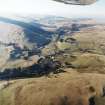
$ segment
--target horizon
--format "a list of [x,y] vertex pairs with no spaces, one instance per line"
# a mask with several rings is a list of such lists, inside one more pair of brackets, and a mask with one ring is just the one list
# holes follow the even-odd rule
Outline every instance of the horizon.
[[6,14],[8,15],[13,14],[21,14],[25,15],[32,14],[49,15],[59,16],[73,18],[87,17],[92,18],[105,18],[104,9],[105,11],[105,0],[100,0],[95,3],[91,5],[86,6],[74,5],[69,5],[50,0],[37,0],[39,1],[35,0],[29,0],[31,1],[27,0],[28,1],[22,0],[0,0],[0,16],[2,16]]

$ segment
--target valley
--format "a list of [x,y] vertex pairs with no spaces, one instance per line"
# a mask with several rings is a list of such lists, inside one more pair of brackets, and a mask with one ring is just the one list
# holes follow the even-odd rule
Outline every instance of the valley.
[[76,19],[60,17],[52,16],[41,16],[39,17],[31,16],[29,17],[14,17],[12,18],[0,17],[0,105],[104,105],[105,103],[105,24],[97,22],[97,19],[85,18],[78,18]]

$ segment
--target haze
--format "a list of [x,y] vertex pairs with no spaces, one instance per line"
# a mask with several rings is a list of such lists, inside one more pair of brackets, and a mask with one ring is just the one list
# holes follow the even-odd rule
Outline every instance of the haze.
[[58,3],[54,1],[48,0],[0,0],[0,13],[1,15],[6,14],[33,14],[50,15],[54,15],[68,17],[81,17],[79,16],[86,17],[88,16],[93,17],[105,17],[104,10],[105,12],[105,0],[100,0],[94,4],[87,6],[81,6],[67,5],[62,3]]

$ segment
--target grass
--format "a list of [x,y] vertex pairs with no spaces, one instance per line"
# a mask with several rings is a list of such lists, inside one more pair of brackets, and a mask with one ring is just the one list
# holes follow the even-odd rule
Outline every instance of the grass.
[[[89,31],[90,30],[85,30],[83,31],[74,33],[74,35],[72,36],[66,36],[65,35],[64,40],[71,38],[75,39],[76,43],[77,44],[73,44],[68,42],[63,41],[63,42],[57,41],[59,42],[52,43],[47,46],[42,50],[42,54],[44,55],[48,55],[53,53],[57,51],[63,51],[65,52],[54,56],[54,59],[61,62],[63,64],[62,65],[66,63],[71,65],[71,68],[63,68],[65,72],[57,74],[52,74],[48,76],[50,77],[45,77],[45,76],[37,78],[31,78],[23,79],[11,80],[8,82],[13,82],[10,85],[0,90],[0,105],[68,105],[80,105],[78,104],[85,105],[89,105],[89,98],[94,97],[95,105],[104,105],[105,103],[105,97],[102,97],[103,93],[104,93],[103,88],[105,85],[105,34],[105,30],[101,31],[97,30],[93,30]],[[4,68],[10,68],[27,67],[34,64],[37,61],[34,59],[28,60],[24,60],[23,59],[15,61],[10,61],[6,63]]]
[[77,56],[77,59],[73,62],[72,63],[75,67],[80,68],[94,67],[104,67],[105,65],[105,56],[103,55],[93,54],[89,53],[85,53],[79,56]]
[[26,59],[21,59],[11,60],[7,61],[4,65],[0,65],[1,66],[1,70],[4,71],[7,69],[13,69],[22,68],[20,69],[25,68],[31,66],[37,63],[37,58],[36,58],[33,56],[32,55],[29,59],[25,60]]
[[96,98],[95,96],[95,102],[96,104],[94,105],[105,105],[105,97],[101,97],[97,96]]
[[93,31],[95,30],[90,31],[86,31],[85,29],[85,31],[78,33],[74,34],[73,38],[74,38],[78,41],[79,45],[79,48],[83,49],[87,49],[91,50],[97,54],[101,54],[99,53],[104,54],[105,42],[105,34],[104,36],[105,31],[101,31],[97,30]]
[[[34,78],[26,79],[14,80],[10,81],[11,83],[9,86],[1,90],[0,91],[0,105],[53,105],[61,105],[65,103],[63,102],[73,105],[77,104],[82,103],[82,105],[88,105],[88,99],[93,96],[101,97],[102,91],[101,91],[105,82],[105,77],[104,75],[93,73],[95,74],[87,73],[82,74],[77,72],[72,69],[65,69],[66,72],[55,76],[56,75],[52,75],[50,78],[46,77]],[[101,104],[96,104],[99,105]],[[89,89],[93,89],[91,90]],[[94,92],[93,90],[94,89]]]
[[13,100],[14,102],[13,94],[14,94],[12,90],[11,92],[11,88],[6,88],[2,90],[0,90],[0,105],[11,105],[12,103]]
[[59,50],[61,50],[70,49],[71,47],[72,46],[68,43],[64,42],[57,42],[57,46]]

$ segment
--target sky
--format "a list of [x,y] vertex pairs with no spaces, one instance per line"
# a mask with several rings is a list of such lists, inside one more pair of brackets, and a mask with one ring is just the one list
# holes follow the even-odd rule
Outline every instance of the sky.
[[87,6],[71,5],[60,3],[50,0],[0,0],[0,15],[7,14],[32,14],[36,15],[34,14],[47,15],[52,15],[68,17],[105,17],[105,0],[100,0],[97,2],[91,5]]

